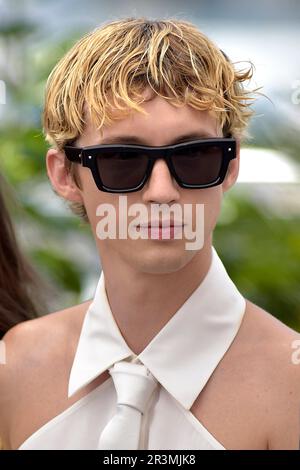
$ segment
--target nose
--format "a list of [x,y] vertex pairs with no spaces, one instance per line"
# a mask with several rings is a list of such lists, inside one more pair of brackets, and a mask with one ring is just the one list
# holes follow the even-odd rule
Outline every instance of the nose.
[[164,159],[159,159],[155,161],[155,162],[148,180],[145,185],[143,189],[143,198],[144,202],[153,203],[169,203],[177,201],[180,197],[179,186],[171,174],[167,165]]

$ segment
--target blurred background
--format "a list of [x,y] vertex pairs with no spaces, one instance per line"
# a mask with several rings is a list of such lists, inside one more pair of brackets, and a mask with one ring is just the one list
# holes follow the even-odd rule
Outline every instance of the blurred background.
[[241,168],[238,182],[232,190],[225,195],[221,217],[214,236],[214,243],[231,277],[244,295],[296,330],[300,331],[300,55],[300,3],[296,0],[254,0],[247,2],[204,0],[187,1],[87,0],[83,2],[67,0],[0,0],[0,170],[10,185],[11,191],[7,198],[20,243],[47,286],[47,310],[41,314],[70,306],[88,299],[93,295],[101,268],[95,253],[95,245],[88,227],[72,214],[65,203],[52,192],[45,170],[45,155],[48,148],[42,136],[41,119],[45,82],[52,68],[77,39],[103,22],[127,16],[147,16],[151,19],[172,17],[191,21],[220,46],[240,69],[247,65],[249,59],[255,66],[254,78],[248,87],[263,86],[262,92],[270,99],[260,96],[254,107],[256,112],[250,127],[251,138],[244,143],[241,152]]

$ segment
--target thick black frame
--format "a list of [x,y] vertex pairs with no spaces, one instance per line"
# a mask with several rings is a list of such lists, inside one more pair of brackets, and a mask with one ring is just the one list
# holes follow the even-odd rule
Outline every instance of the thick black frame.
[[[149,177],[156,160],[162,158],[166,161],[170,172],[180,187],[190,189],[201,189],[216,186],[222,183],[226,175],[230,160],[236,158],[236,139],[226,137],[224,138],[208,138],[181,143],[177,144],[158,147],[147,146],[143,146],[135,144],[106,144],[79,148],[67,145],[64,148],[65,155],[70,161],[83,164],[82,166],[90,168],[95,182],[99,190],[111,193],[121,193],[134,192],[142,189]],[[102,182],[96,160],[100,150],[116,150],[121,153],[128,150],[135,152],[142,152],[148,156],[148,162],[145,174],[141,183],[133,188],[115,189],[107,187]],[[222,162],[219,174],[215,181],[207,184],[193,185],[184,183],[176,174],[172,161],[173,150],[205,146],[208,144],[221,147],[222,151]]]

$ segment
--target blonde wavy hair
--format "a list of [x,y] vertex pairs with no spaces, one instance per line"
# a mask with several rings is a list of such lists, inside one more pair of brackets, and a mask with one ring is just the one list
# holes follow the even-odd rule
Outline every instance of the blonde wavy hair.
[[[225,54],[191,22],[175,19],[151,20],[143,18],[125,18],[106,23],[82,37],[75,44],[56,65],[50,74],[47,82],[43,115],[43,128],[46,140],[52,147],[61,150],[68,143],[74,142],[84,131],[87,108],[93,121],[99,131],[105,125],[110,125],[116,118],[115,111],[118,109],[120,118],[125,117],[132,110],[147,114],[140,105],[144,100],[142,93],[146,86],[150,86],[154,92],[167,100],[175,106],[189,105],[198,110],[211,110],[215,112],[219,120],[224,136],[231,136],[241,139],[250,136],[246,129],[250,118],[254,113],[251,107],[256,89],[249,92],[243,84],[253,77],[253,63],[245,70],[238,71]],[[71,209],[78,215],[87,221],[85,209],[82,205],[71,203]],[[71,162],[66,160],[66,165],[80,186]]]

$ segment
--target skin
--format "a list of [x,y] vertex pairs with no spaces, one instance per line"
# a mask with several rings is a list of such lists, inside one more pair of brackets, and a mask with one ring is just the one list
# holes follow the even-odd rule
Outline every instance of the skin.
[[[193,414],[226,449],[299,449],[300,383],[300,365],[293,364],[291,357],[293,350],[291,345],[300,335],[262,309],[246,299],[246,310],[242,324],[236,337],[191,408]],[[184,240],[159,241],[155,240],[100,240],[94,236],[106,279],[107,294],[115,319],[126,342],[135,353],[139,354],[176,312],[204,278],[209,266],[213,231],[218,219],[224,193],[231,188],[237,179],[239,167],[239,145],[237,158],[232,160],[223,184],[209,189],[191,190],[180,188],[172,178],[164,161],[156,161],[150,178],[142,190],[128,195],[128,205],[138,202],[149,208],[151,203],[203,203],[205,207],[205,232],[203,249],[196,251],[184,250]],[[0,431],[5,449],[16,449],[31,434],[109,377],[107,371],[67,400],[68,380],[84,316],[89,305],[89,301],[80,305],[20,324],[10,330],[5,337],[8,363],[0,368]],[[139,135],[146,145],[159,146],[168,144],[180,134],[202,132],[212,136],[222,136],[216,117],[207,111],[198,111],[188,106],[177,108],[158,96],[152,97],[150,90],[145,90],[146,101],[143,105],[149,116],[134,112],[127,117],[116,121],[109,127],[104,127],[101,136],[88,118],[85,131],[76,144],[80,146],[95,145],[115,136],[125,134]],[[118,196],[98,191],[89,169],[78,166],[81,188],[77,187],[65,168],[63,154],[53,149],[47,152],[48,174],[55,191],[67,200],[84,203],[93,233],[99,220],[95,215],[97,205],[108,202],[118,207]]]

